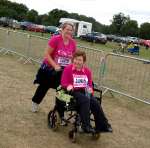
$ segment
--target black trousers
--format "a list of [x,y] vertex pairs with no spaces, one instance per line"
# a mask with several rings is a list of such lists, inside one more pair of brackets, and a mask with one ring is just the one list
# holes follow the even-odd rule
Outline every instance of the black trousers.
[[40,104],[45,96],[49,88],[50,88],[49,85],[39,84],[39,85],[36,90],[34,96],[32,97],[32,101],[38,104]]
[[[108,121],[106,117],[100,104],[96,98],[92,96],[90,98],[86,96],[84,92],[80,91],[74,91],[73,94],[74,99],[76,100],[76,104],[78,109],[79,115],[80,113],[81,120],[83,127],[87,127],[91,126],[90,123],[90,111],[93,114],[95,122],[96,131],[100,131],[107,130]],[[64,115],[65,107],[65,103],[56,99],[56,108],[59,113],[60,117],[63,117]]]
[[84,93],[83,92],[75,91],[74,93],[73,91],[73,96],[76,100],[77,108],[78,106],[78,111],[80,115],[81,120],[83,128],[87,128],[90,127],[90,98],[86,97]]
[[[39,85],[36,90],[34,96],[32,97],[32,101],[38,104],[40,104],[41,103],[49,88],[51,88],[56,89],[60,84],[61,77],[62,73],[62,71],[58,71],[58,72],[53,69],[48,67],[46,64],[42,64],[37,73],[36,78],[34,81],[34,84],[39,84]],[[62,68],[63,70],[63,67]]]
[[107,119],[103,111],[102,107],[98,101],[95,97],[91,97],[90,102],[90,109],[92,114],[93,114],[95,122],[96,131],[98,131],[98,132],[107,130],[108,126],[108,124],[109,124]]

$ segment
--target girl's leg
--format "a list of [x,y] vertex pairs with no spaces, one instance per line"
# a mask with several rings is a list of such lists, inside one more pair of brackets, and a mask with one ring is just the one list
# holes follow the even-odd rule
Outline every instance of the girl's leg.
[[87,97],[82,93],[78,92],[74,92],[73,95],[77,102],[77,105],[80,116],[81,117],[82,127],[85,132],[93,132],[95,131],[91,128],[90,121],[90,99]]
[[105,115],[101,106],[97,100],[96,98],[92,97],[91,96],[90,105],[91,112],[94,116],[96,129],[96,131],[100,132],[101,131],[108,131],[113,129],[109,129],[110,127],[108,126],[110,126],[106,117],[105,116]]

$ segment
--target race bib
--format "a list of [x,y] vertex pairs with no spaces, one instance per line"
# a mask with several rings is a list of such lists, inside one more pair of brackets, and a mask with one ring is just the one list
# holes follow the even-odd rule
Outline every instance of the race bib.
[[74,88],[85,88],[87,86],[88,80],[87,76],[85,75],[75,75],[74,73],[73,78],[73,82]]
[[62,66],[65,66],[71,63],[71,59],[70,58],[62,57],[58,57],[58,64]]

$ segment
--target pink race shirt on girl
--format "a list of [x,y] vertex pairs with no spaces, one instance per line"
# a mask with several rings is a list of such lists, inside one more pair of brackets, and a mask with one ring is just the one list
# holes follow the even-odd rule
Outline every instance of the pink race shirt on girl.
[[[51,56],[55,62],[61,66],[65,67],[67,65],[71,63],[71,59],[73,55],[76,50],[76,42],[72,39],[70,37],[69,42],[66,46],[63,41],[62,35],[54,35],[48,42],[48,46],[53,49],[54,49],[51,55]],[[48,62],[48,60],[46,56],[44,59],[44,63],[45,63],[50,66],[51,66]]]
[[75,69],[74,65],[73,64],[69,64],[71,65],[66,66],[63,72],[61,80],[61,85],[63,88],[67,88],[69,85],[73,85],[73,86],[75,90],[82,89],[86,88],[88,85],[91,89],[92,87],[92,78],[90,69],[86,68],[88,67],[83,67],[80,71]]

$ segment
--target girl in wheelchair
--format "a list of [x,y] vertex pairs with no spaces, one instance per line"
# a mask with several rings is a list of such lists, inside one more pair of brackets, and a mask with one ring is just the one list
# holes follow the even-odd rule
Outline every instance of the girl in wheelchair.
[[[82,126],[82,130],[87,133],[91,133],[96,132],[96,133],[103,132],[112,132],[112,129],[105,116],[101,106],[99,102],[93,95],[92,77],[90,69],[85,66],[86,59],[86,55],[85,52],[81,51],[77,51],[73,56],[72,63],[66,67],[65,68],[62,74],[61,81],[61,87],[69,92],[71,92],[71,94],[76,101],[76,106],[77,104],[79,114],[81,119]],[[56,107],[57,105],[59,115],[63,118],[64,113],[63,109],[64,110],[63,106],[56,101]],[[94,117],[95,124],[95,128],[92,127],[90,123],[90,113],[92,113]]]

